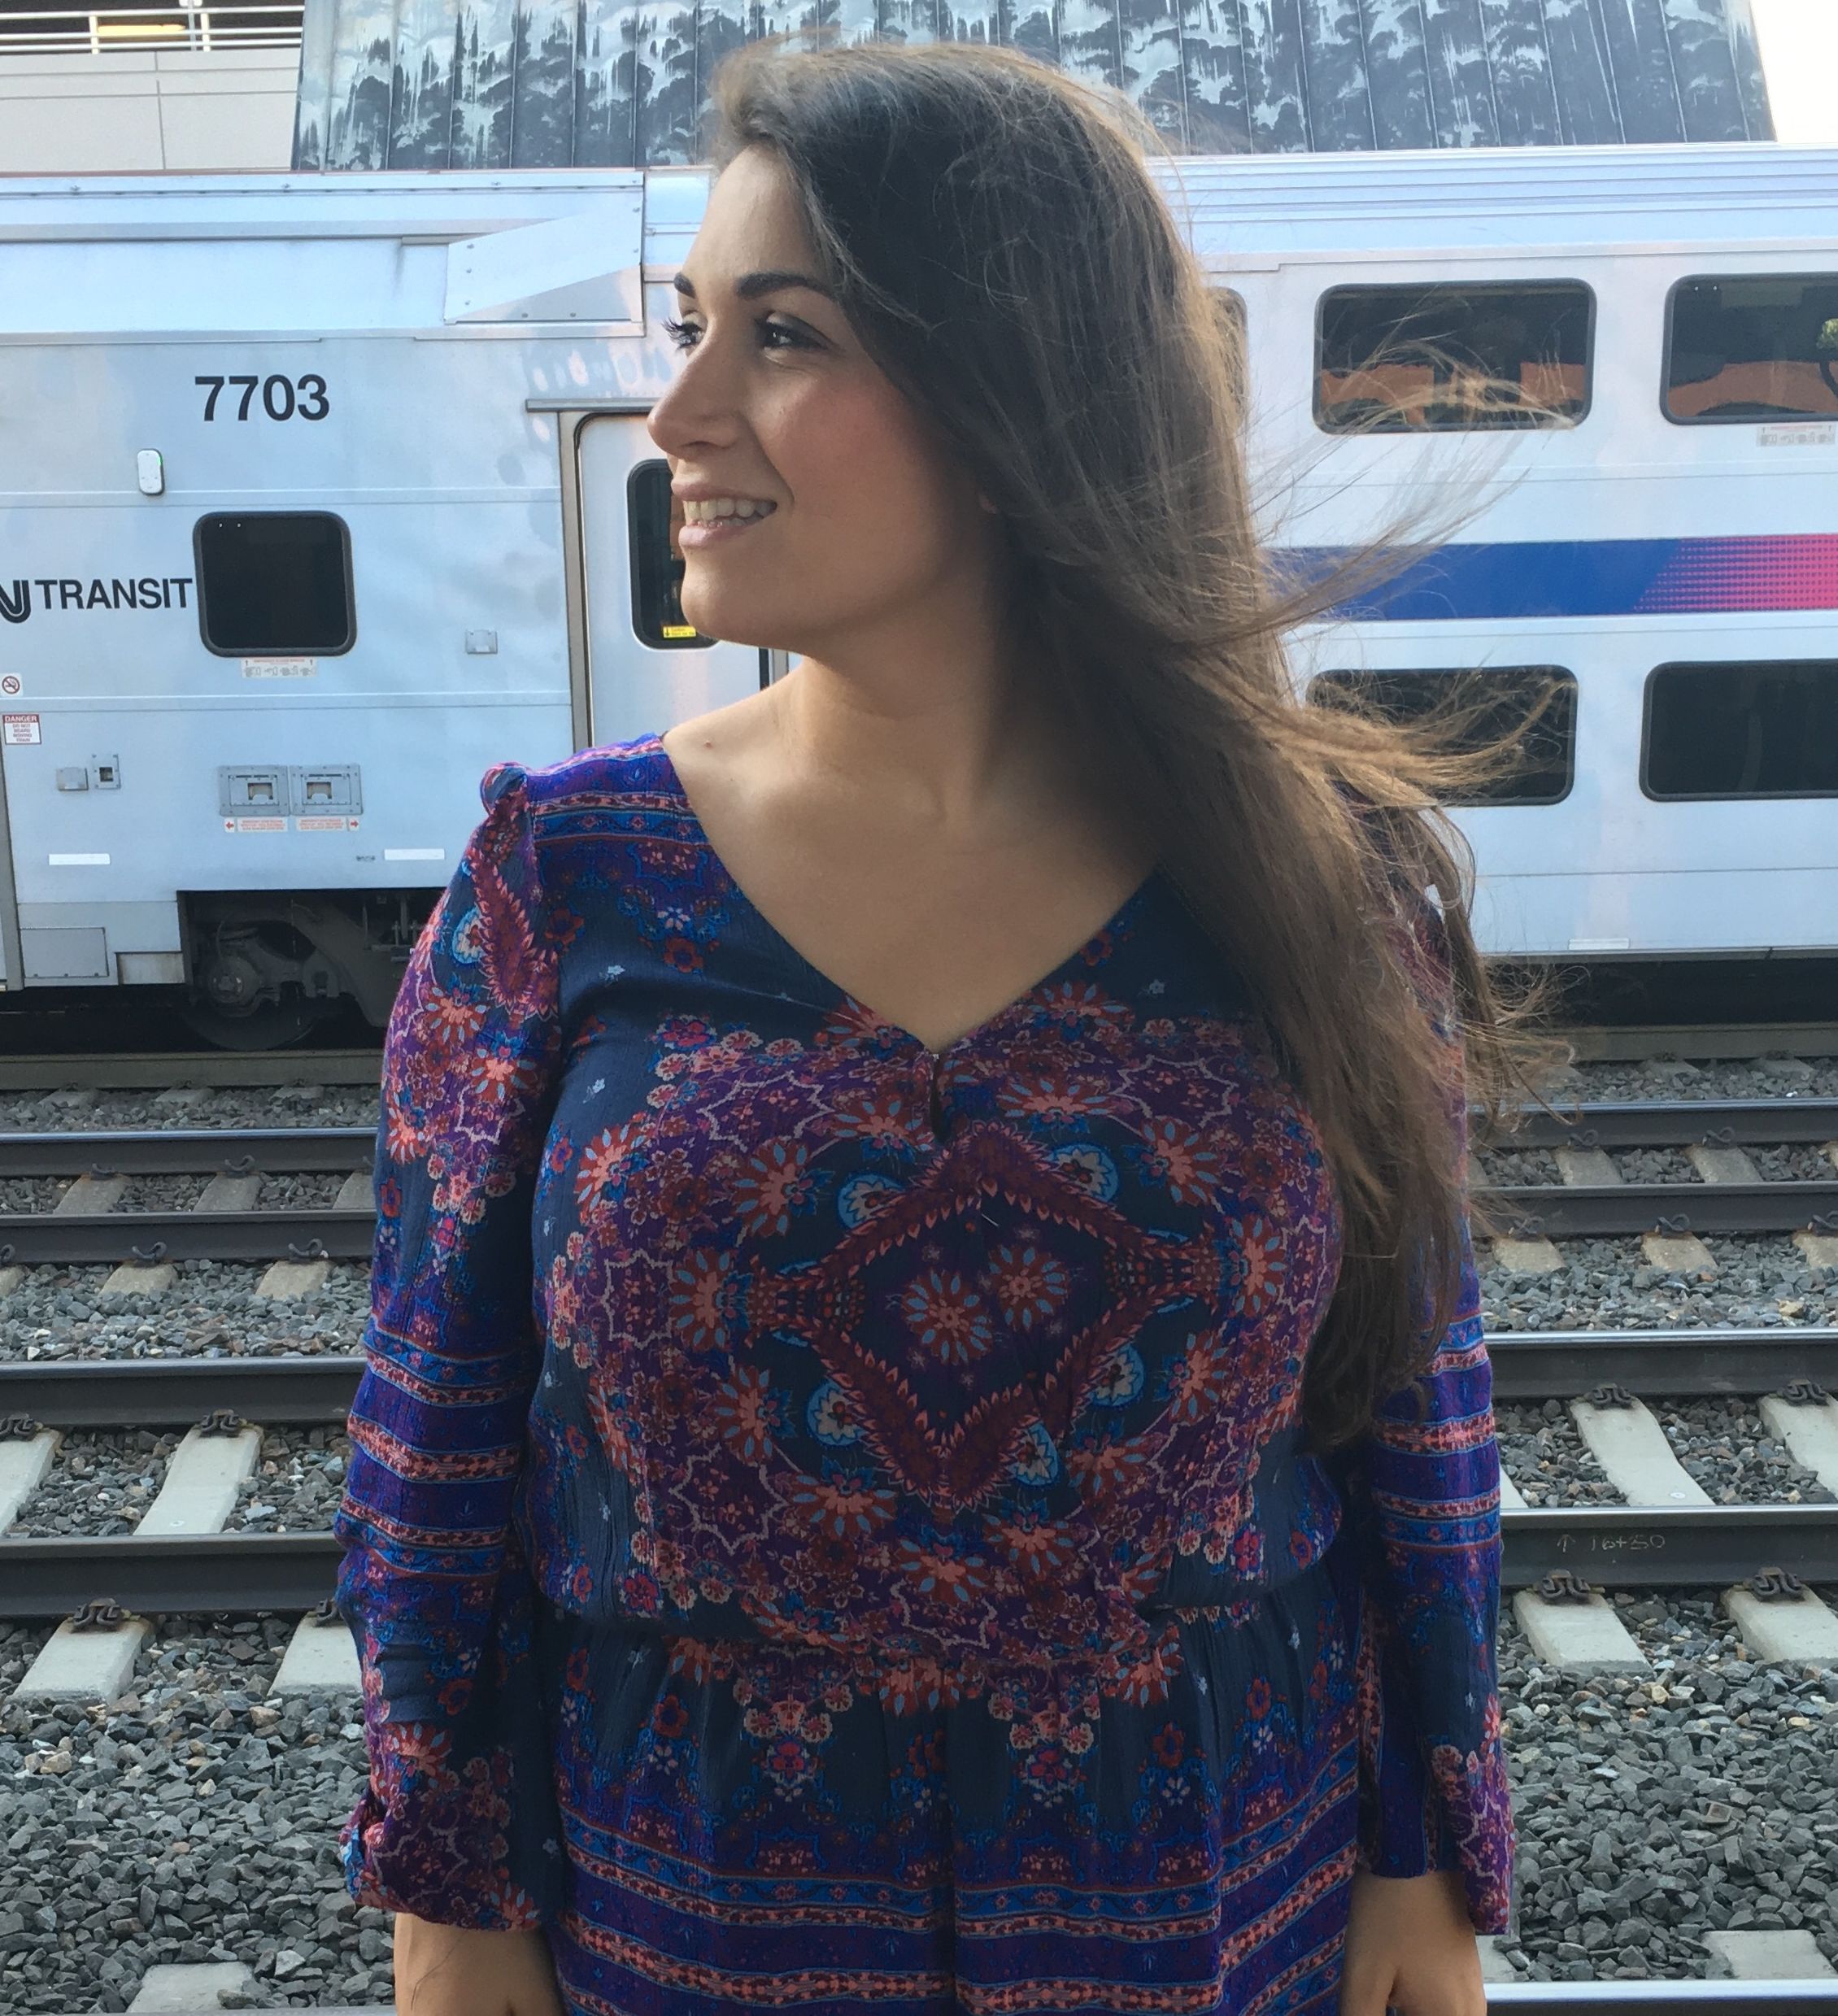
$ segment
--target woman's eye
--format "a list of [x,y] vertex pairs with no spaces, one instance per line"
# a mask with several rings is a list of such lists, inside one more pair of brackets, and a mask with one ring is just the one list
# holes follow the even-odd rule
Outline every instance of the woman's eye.
[[[817,346],[801,329],[788,324],[762,319],[756,325],[757,337],[763,348],[812,348]],[[701,325],[666,317],[660,324],[670,343],[679,351],[689,351],[697,346],[703,333]]]

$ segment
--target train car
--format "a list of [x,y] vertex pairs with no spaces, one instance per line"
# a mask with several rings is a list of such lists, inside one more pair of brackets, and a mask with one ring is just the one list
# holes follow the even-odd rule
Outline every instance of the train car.
[[[477,820],[479,775],[503,756],[534,763],[668,725],[783,674],[782,657],[700,637],[682,620],[668,476],[643,417],[679,361],[660,330],[707,194],[705,171],[671,170],[0,180],[0,978],[7,988],[165,988],[216,1041],[251,1047],[289,1040],[342,1000],[381,1021],[416,929]],[[1498,725],[1555,688],[1519,774],[1486,803],[1454,808],[1476,848],[1483,944],[1527,957],[1740,957],[1838,949],[1838,151],[1736,145],[1188,159],[1156,164],[1212,281],[1248,332],[1247,446],[1273,562],[1314,569],[1409,512],[1439,542],[1295,641],[1300,686],[1409,711],[1457,678],[1479,682]]]

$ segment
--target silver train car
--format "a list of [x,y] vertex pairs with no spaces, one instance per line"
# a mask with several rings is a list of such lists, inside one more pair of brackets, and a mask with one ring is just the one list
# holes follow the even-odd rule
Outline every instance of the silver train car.
[[[478,815],[477,780],[500,757],[540,763],[706,711],[783,672],[771,654],[699,637],[682,616],[668,477],[643,417],[678,363],[660,328],[707,194],[701,169],[0,179],[0,982],[7,988],[166,989],[215,1041],[249,1047],[290,1040],[342,1001],[384,1020],[409,946]],[[1299,686],[1409,712],[1463,679],[1501,726],[1547,695],[1519,773],[1485,803],[1453,808],[1476,849],[1482,943],[1530,959],[1740,957],[1838,951],[1838,151],[1742,146],[1191,158],[1157,167],[1222,300],[1248,332],[1248,455],[1272,564],[1320,568],[1409,506],[1438,543],[1295,639]]]

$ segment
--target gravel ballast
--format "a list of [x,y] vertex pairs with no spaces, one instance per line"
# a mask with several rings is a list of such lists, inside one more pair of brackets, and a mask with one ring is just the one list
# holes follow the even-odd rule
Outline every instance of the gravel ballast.
[[264,1699],[294,1622],[267,1618],[213,1631],[203,1618],[172,1617],[142,1652],[132,1695],[107,1707],[16,1701],[9,1696],[46,1633],[41,1627],[0,1627],[0,1780],[6,1783],[7,1857],[0,1883],[0,1968],[8,2012],[124,2010],[148,1966],[240,1960],[255,1972],[264,2003],[302,2005],[390,2001],[390,1916],[354,1905],[337,1864],[336,1833],[360,1793],[366,1770],[356,1696]]
[[[353,1907],[339,1879],[334,1844],[366,1771],[356,1700],[263,1700],[296,1620],[159,1619],[127,1700],[105,1709],[1,1701],[0,2009],[30,2014],[125,2009],[146,1967],[165,1961],[240,1960],[255,1970],[264,2001],[303,2007],[390,2000],[389,1916]],[[1803,1928],[1838,1963],[1838,1669],[1753,1664],[1711,1588],[1607,1594],[1653,1667],[1643,1674],[1577,1679],[1540,1665],[1504,1599],[1500,1643],[1502,1700],[1521,1840],[1519,1922],[1500,1949],[1526,1981],[1696,1977],[1723,1971],[1703,1943],[1710,1931]],[[182,1261],[172,1293],[134,1304],[100,1299],[107,1269],[36,1268],[0,1306],[0,1358],[104,1358],[359,1350],[368,1291],[362,1266],[337,1265],[325,1290],[296,1303],[258,1301],[256,1266]],[[1653,1268],[1635,1238],[1563,1240],[1560,1269],[1535,1277],[1481,1269],[1489,1330],[1775,1327],[1838,1324],[1838,1272],[1810,1268],[1786,1236],[1710,1236],[1715,1269],[1702,1277]],[[1832,1503],[1766,1430],[1751,1398],[1649,1401],[1679,1460],[1717,1503]],[[375,1095],[359,1088],[275,1088],[160,1108],[150,1094],[99,1094],[74,1107],[35,1094],[0,1098],[0,1126],[374,1125]],[[177,1436],[74,1436],[15,1531],[127,1531]],[[1838,1097],[1838,1058],[1579,1066],[1557,1099]],[[270,1430],[229,1522],[231,1531],[324,1531],[342,1489],[349,1442],[332,1429]],[[1618,1503],[1560,1399],[1497,1408],[1502,1461],[1531,1504]],[[1617,1154],[1626,1181],[1697,1182],[1688,1160],[1670,1149]],[[0,1697],[7,1697],[50,1626],[0,1626]],[[1498,1182],[1557,1180],[1548,1152],[1506,1150],[1483,1158],[1485,1176]],[[1749,1151],[1770,1180],[1824,1178],[1831,1165],[1806,1147]],[[340,1177],[265,1178],[261,1201],[330,1202]],[[319,1190],[284,1200],[269,1185],[291,1182]],[[151,1208],[141,1178],[124,1207]]]
[[339,1502],[351,1452],[351,1439],[342,1430],[316,1426],[309,1429],[270,1430],[265,1434],[256,1470],[242,1484],[227,1531],[254,1532],[321,1532],[329,1530]]
[[66,1088],[51,1091],[0,1093],[0,1131],[214,1127],[234,1128],[360,1126],[374,1128],[377,1116],[377,1089],[373,1086],[285,1086],[269,1087],[199,1088],[203,1096],[180,1100],[159,1091]]
[[[107,1709],[7,1701],[0,1709],[0,1776],[8,1785],[8,1860],[0,1883],[0,1965],[18,1974],[7,2007],[25,2012],[124,2009],[145,1967],[160,1962],[238,1959],[252,1968],[270,1999],[302,2006],[390,2000],[387,1916],[352,1907],[337,1873],[335,1836],[359,1792],[366,1768],[355,1700],[263,1701],[293,1622],[267,1618],[216,1631],[196,1618],[169,1619],[137,1666],[133,1696]],[[1748,1662],[1736,1629],[1706,1589],[1610,1597],[1653,1667],[1651,1674],[1583,1679],[1548,1671],[1533,1658],[1506,1603],[1499,1652],[1519,1846],[1519,1923],[1500,1949],[1525,1980],[1701,1977],[1721,1971],[1704,1942],[1709,1931],[1803,1928],[1838,1963],[1838,1668],[1778,1668]],[[41,1627],[0,1627],[0,1686],[10,1691],[46,1635]]]
[[161,1295],[111,1298],[100,1293],[111,1270],[102,1266],[29,1268],[18,1288],[0,1302],[0,1358],[24,1361],[126,1359],[162,1355],[236,1356],[358,1351],[368,1301],[368,1269],[359,1262],[334,1263],[324,1287],[296,1300],[268,1300],[255,1294],[266,1267],[238,1262],[181,1261],[175,1287]]

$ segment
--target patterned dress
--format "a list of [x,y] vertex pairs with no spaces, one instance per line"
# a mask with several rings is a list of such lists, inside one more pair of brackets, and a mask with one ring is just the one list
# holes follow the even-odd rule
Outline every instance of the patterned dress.
[[[1388,1404],[1381,1431],[1332,1459],[1302,1452],[1300,1375],[1336,1280],[1343,1225],[1318,1135],[1231,978],[1159,869],[1094,937],[1012,1004],[936,1054],[815,971],[747,900],[711,847],[655,734],[535,769],[494,769],[483,820],[408,966],[386,1041],[373,1300],[343,1503],[338,1601],[360,1648],[371,1780],[340,1841],[355,1898],[458,1926],[545,1928],[568,2009],[590,2016],[1009,2016],[1332,2014],[1355,1861],[1384,1875],[1458,1868],[1477,1930],[1508,1930],[1514,1840],[1497,1695],[1498,1460],[1472,1252],[1463,1229],[1464,1298],[1428,1376]],[[1439,914],[1418,898],[1416,970],[1448,977]]]

